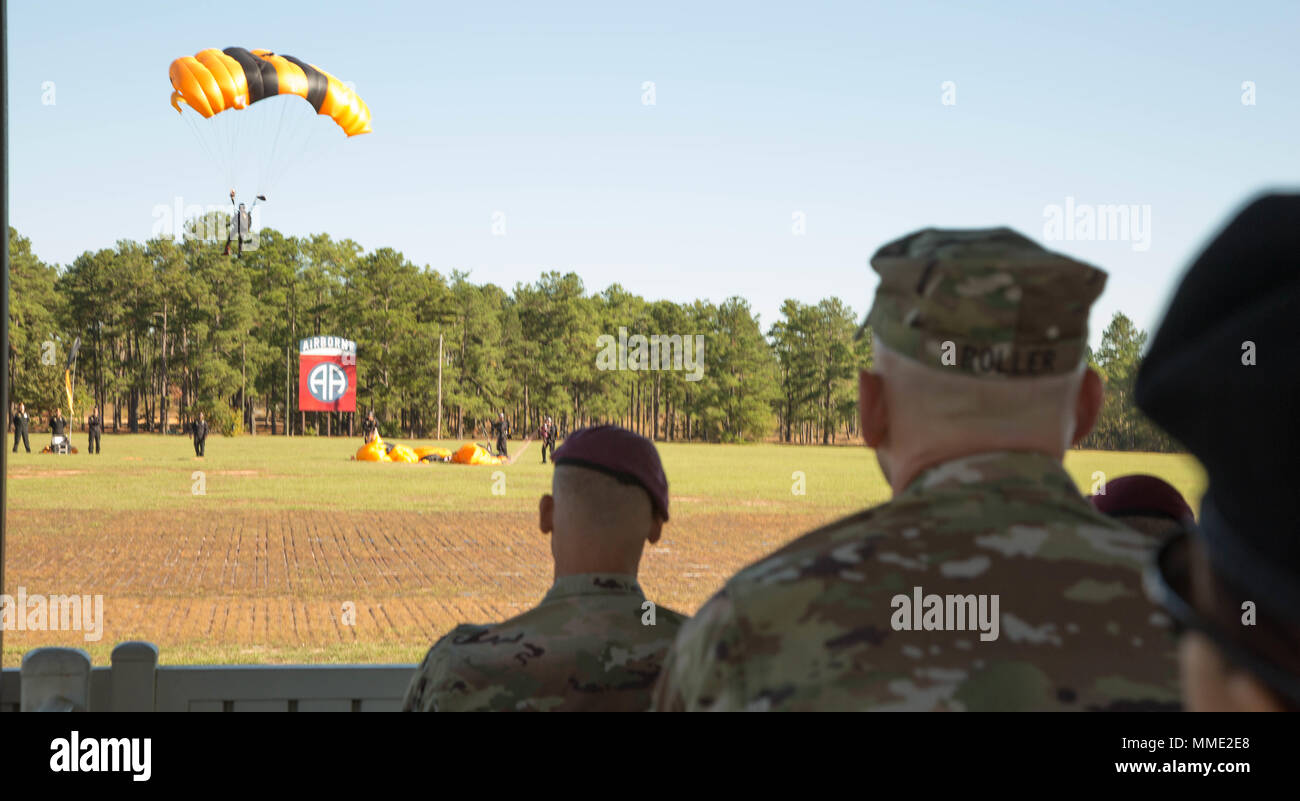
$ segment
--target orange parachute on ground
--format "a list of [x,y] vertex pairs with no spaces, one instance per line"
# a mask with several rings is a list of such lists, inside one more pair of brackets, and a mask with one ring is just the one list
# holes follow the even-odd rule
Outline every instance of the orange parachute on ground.
[[446,462],[451,460],[452,451],[450,449],[438,447],[420,447],[415,449],[415,453],[419,457],[421,461],[433,461]]
[[459,464],[480,465],[498,465],[506,462],[500,458],[492,455],[479,445],[472,443],[464,443],[456,452],[452,454],[451,461]]
[[412,449],[405,445],[385,443],[377,438],[359,448],[354,457],[356,461],[410,463],[429,462],[448,462],[471,465],[495,465],[508,464],[507,460],[494,456],[482,447],[474,443],[465,443],[454,452],[446,448],[431,446]]
[[375,439],[367,443],[357,450],[355,457],[357,461],[382,462],[387,462],[392,461],[389,457],[384,444],[377,436]]
[[418,463],[420,459],[413,450],[404,445],[394,444],[388,451],[389,460],[393,462],[406,463]]

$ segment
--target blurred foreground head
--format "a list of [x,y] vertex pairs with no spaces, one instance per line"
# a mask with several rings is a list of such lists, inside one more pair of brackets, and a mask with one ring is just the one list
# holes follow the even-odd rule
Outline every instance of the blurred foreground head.
[[1300,709],[1300,478],[1300,265],[1300,195],[1270,195],[1250,203],[1207,247],[1184,276],[1139,371],[1135,393],[1138,407],[1202,461],[1209,479],[1195,536],[1176,539],[1165,546],[1149,576],[1149,590],[1191,631],[1180,647],[1186,705],[1193,710]]
[[1178,491],[1173,486],[1156,476],[1137,474],[1116,478],[1105,483],[1102,492],[1089,497],[1090,503],[1099,511],[1122,522],[1129,527],[1153,536],[1167,535],[1194,525],[1194,513]]
[[883,246],[870,261],[880,278],[873,306],[858,336],[869,327],[873,337],[874,366],[860,375],[860,411],[863,433],[896,493],[928,466],[974,453],[1003,450],[1036,451],[1058,457],[1090,431],[1102,401],[1101,381],[1085,362],[1089,309],[1104,287],[1106,275],[1099,269],[1043,248],[1010,228],[963,230],[924,229]]
[[656,449],[648,439],[618,426],[596,426],[571,433],[554,455],[552,494],[542,496],[539,506],[540,529],[550,535],[557,576],[591,573],[619,573],[635,576],[645,542],[657,542],[668,516],[668,484]]

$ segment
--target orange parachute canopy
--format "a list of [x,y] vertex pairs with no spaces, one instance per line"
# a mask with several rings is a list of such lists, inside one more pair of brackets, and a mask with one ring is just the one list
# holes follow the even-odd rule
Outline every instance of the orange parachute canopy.
[[355,458],[360,461],[379,462],[387,462],[391,461],[384,444],[377,436],[375,439],[358,449]]
[[416,452],[407,446],[398,444],[394,444],[388,454],[389,460],[393,462],[408,463],[418,463],[420,459]]
[[414,463],[426,461],[449,462],[471,465],[495,465],[508,464],[507,460],[492,455],[482,447],[474,443],[465,443],[454,451],[436,446],[413,448],[399,444],[387,445],[376,436],[376,439],[360,447],[356,452],[355,459],[359,461],[379,462]]
[[452,454],[451,460],[456,463],[474,465],[495,465],[504,464],[503,460],[490,454],[482,447],[473,443],[465,443]]
[[223,50],[205,49],[195,55],[178,58],[170,65],[169,76],[174,89],[170,103],[181,113],[181,101],[207,119],[223,111],[243,109],[263,99],[280,95],[296,95],[311,104],[317,113],[332,118],[349,137],[371,132],[371,115],[368,107],[355,92],[332,75],[294,57],[265,50],[228,47]]

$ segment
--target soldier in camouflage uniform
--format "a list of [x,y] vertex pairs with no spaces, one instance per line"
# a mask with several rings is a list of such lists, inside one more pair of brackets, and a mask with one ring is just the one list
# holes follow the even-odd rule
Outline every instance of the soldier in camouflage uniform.
[[555,583],[537,607],[499,625],[459,625],[432,647],[410,683],[404,707],[408,711],[646,711],[665,656],[685,617],[648,601],[635,578],[645,542],[656,543],[668,518],[667,482],[654,447],[646,438],[612,425],[576,431],[554,455],[553,494],[543,496],[539,507],[540,529],[550,534],[555,566]]
[[1104,272],[1047,250],[1009,229],[962,231],[926,229],[884,246],[871,261],[881,280],[867,323],[874,335],[874,368],[859,375],[862,429],[895,493],[893,500],[805,535],[734,576],[681,630],[653,698],[655,710],[1072,710],[1175,709],[1177,704],[1176,662],[1164,615],[1142,595],[1141,569],[1156,543],[1093,510],[1061,466],[1065,449],[1088,434],[1102,401],[1100,378],[1084,365],[1088,310],[1104,286]]

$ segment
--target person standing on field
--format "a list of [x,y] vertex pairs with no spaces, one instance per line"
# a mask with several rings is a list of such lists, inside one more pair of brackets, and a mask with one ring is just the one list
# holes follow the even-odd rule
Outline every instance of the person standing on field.
[[204,413],[200,411],[198,419],[192,425],[193,438],[196,457],[203,457],[205,454],[205,444],[209,429]]
[[554,458],[556,432],[555,425],[551,417],[548,415],[542,425],[539,435],[542,446],[542,462],[544,465],[547,461],[547,451],[549,447],[553,462]]
[[50,450],[55,453],[71,453],[71,444],[66,435],[68,424],[67,420],[62,416],[61,408],[56,408],[55,413],[50,417],[49,424],[51,439]]
[[1176,660],[1164,613],[1143,595],[1141,573],[1157,541],[1096,511],[1062,466],[1064,452],[1088,435],[1102,406],[1103,386],[1086,361],[1089,309],[1106,284],[1102,270],[1047,250],[1008,228],[977,230],[924,229],[881,247],[870,261],[879,278],[874,304],[858,336],[870,329],[874,364],[858,374],[860,427],[894,493],[892,500],[809,533],[740,572],[683,627],[661,675],[653,707],[658,710],[869,710],[963,711],[1000,710],[1175,710],[1179,704]]
[[100,444],[102,432],[102,421],[98,409],[93,409],[88,419],[88,449],[91,454],[100,454]]
[[508,458],[507,447],[508,424],[503,410],[499,415],[498,421],[492,424],[492,430],[496,437],[496,442],[497,456],[503,458]]
[[362,428],[363,432],[363,442],[367,444],[378,437],[378,430],[377,421],[374,416],[373,410],[369,410],[363,422]]
[[30,418],[25,409],[25,403],[19,403],[18,408],[12,419],[14,430],[14,437],[13,452],[16,453],[18,447],[20,436],[27,453],[31,452],[28,436],[29,434]]
[[56,408],[55,414],[50,417],[49,425],[52,438],[64,438],[67,424],[66,418],[61,415],[61,408]]

